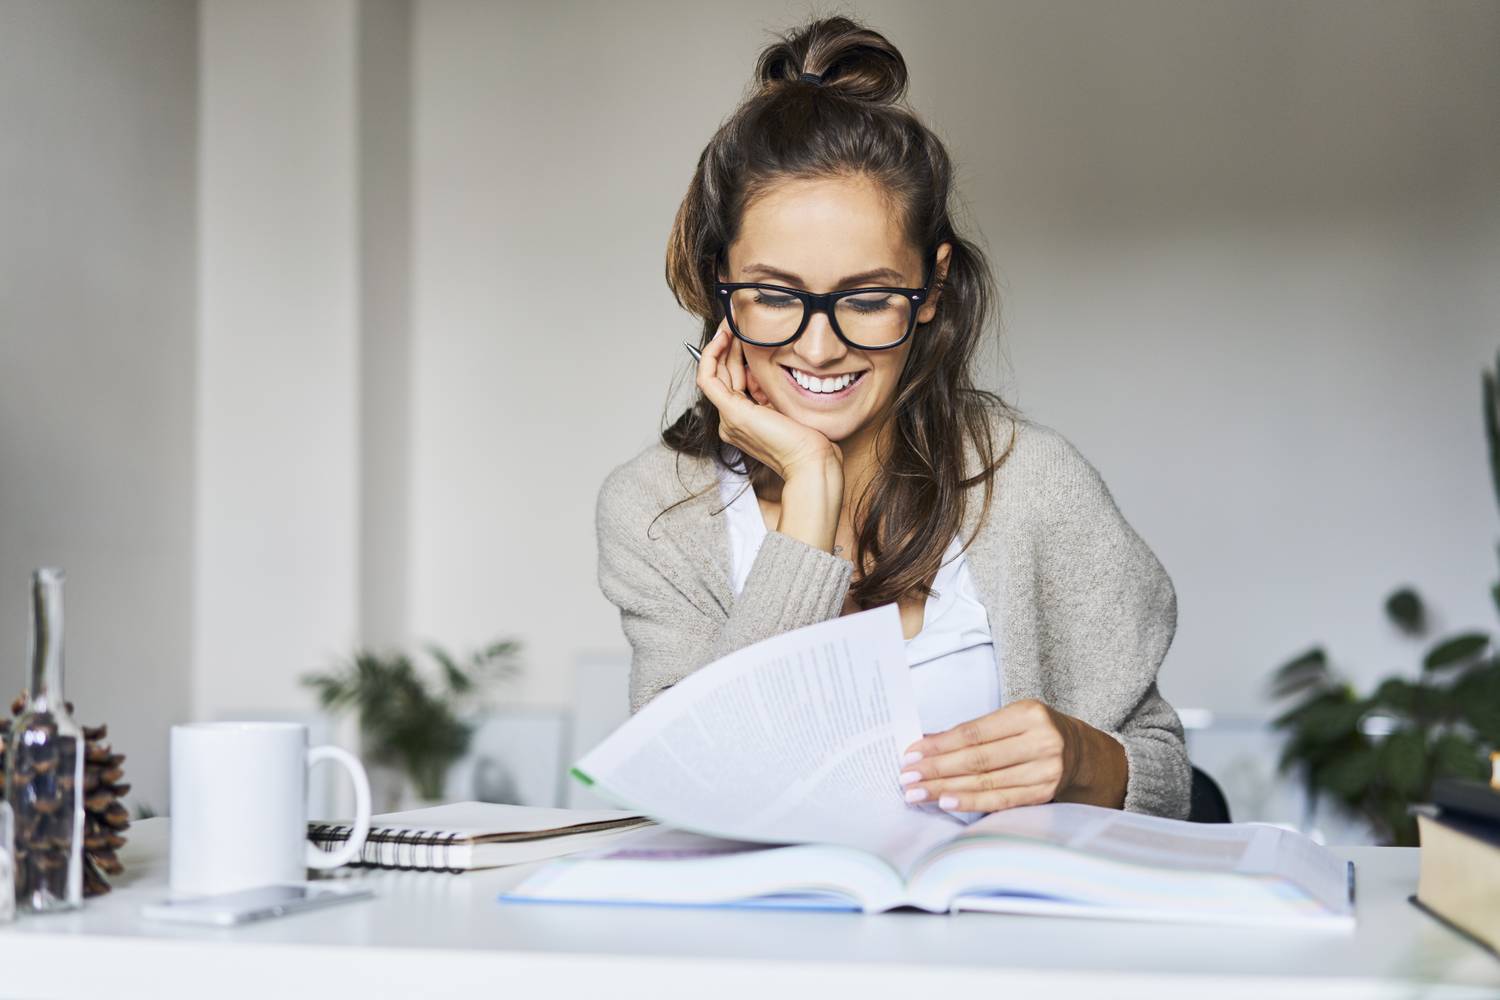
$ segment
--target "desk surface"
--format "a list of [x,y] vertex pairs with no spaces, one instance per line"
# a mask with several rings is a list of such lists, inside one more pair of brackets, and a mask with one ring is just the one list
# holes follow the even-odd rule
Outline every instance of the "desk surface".
[[135,823],[115,891],[73,914],[24,916],[0,930],[0,992],[12,996],[78,995],[51,980],[64,971],[112,995],[253,995],[280,994],[454,995],[479,990],[545,990],[548,996],[695,996],[711,987],[715,1000],[783,994],[913,998],[951,990],[1100,997],[1239,996],[1397,997],[1496,997],[1500,995],[1500,961],[1407,903],[1418,873],[1415,848],[1334,848],[1357,864],[1357,932],[1252,929],[990,914],[770,912],[605,906],[500,904],[495,896],[536,866],[453,875],[348,870],[347,877],[372,885],[379,898],[236,928],[195,928],[147,922],[138,909],[166,892],[167,819]]

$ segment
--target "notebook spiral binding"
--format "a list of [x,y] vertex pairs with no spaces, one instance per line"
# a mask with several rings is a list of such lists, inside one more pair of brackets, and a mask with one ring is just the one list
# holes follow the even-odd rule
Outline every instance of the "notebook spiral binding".
[[[460,833],[396,828],[371,828],[361,851],[360,860],[349,863],[351,867],[381,868],[387,870],[462,873],[467,869],[452,866],[449,861],[450,847],[461,837]],[[348,840],[353,830],[352,825],[316,823],[310,826],[308,836],[321,850],[330,853]],[[394,844],[393,863],[380,863],[381,848],[385,844]],[[426,848],[422,857],[418,859],[418,848]]]

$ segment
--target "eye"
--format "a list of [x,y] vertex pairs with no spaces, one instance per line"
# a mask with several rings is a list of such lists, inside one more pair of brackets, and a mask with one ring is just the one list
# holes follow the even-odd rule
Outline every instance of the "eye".
[[764,289],[756,289],[756,295],[754,301],[756,305],[771,308],[786,308],[796,304],[800,309],[800,300],[793,296],[777,295]]
[[847,297],[841,301],[848,307],[860,313],[870,314],[882,312],[891,308],[891,299],[887,294],[881,293],[876,295]]

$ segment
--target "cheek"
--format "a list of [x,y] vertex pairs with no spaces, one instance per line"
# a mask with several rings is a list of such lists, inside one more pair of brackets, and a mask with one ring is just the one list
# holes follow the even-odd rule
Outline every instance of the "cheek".
[[747,356],[746,362],[747,387],[751,390],[752,396],[759,396],[768,402],[778,393],[786,388],[780,384],[782,373],[779,366],[768,361],[755,359]]
[[872,387],[876,390],[873,394],[883,402],[895,395],[900,376],[904,367],[905,353],[904,350],[899,358],[884,358],[874,361],[869,377],[875,380]]

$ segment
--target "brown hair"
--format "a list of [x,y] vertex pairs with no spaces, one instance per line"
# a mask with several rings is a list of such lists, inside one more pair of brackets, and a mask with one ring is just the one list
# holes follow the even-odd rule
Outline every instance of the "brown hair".
[[[994,473],[1011,449],[995,459],[989,409],[1016,413],[999,395],[973,387],[971,370],[996,293],[984,253],[956,233],[948,204],[953,179],[950,159],[941,142],[903,102],[908,70],[900,53],[884,36],[841,15],[813,21],[770,44],[758,58],[753,91],[708,141],[674,222],[667,249],[666,280],[679,304],[703,320],[700,342],[705,347],[723,318],[714,295],[717,258],[735,239],[745,206],[779,182],[791,178],[869,177],[887,194],[911,243],[924,257],[944,241],[952,246],[933,319],[916,329],[891,409],[890,450],[879,456],[880,468],[854,506],[856,567],[871,569],[851,583],[850,596],[861,609],[931,592],[925,581],[936,573],[947,546],[963,525],[967,488],[983,483],[985,514],[991,503]],[[738,452],[719,438],[717,409],[700,392],[693,404],[661,432],[664,444],[681,455],[707,458],[746,474],[760,488],[775,482],[775,473],[750,455],[731,465]],[[971,479],[963,479],[964,440],[973,439],[984,467]],[[822,74],[823,83],[800,79],[802,73]]]

